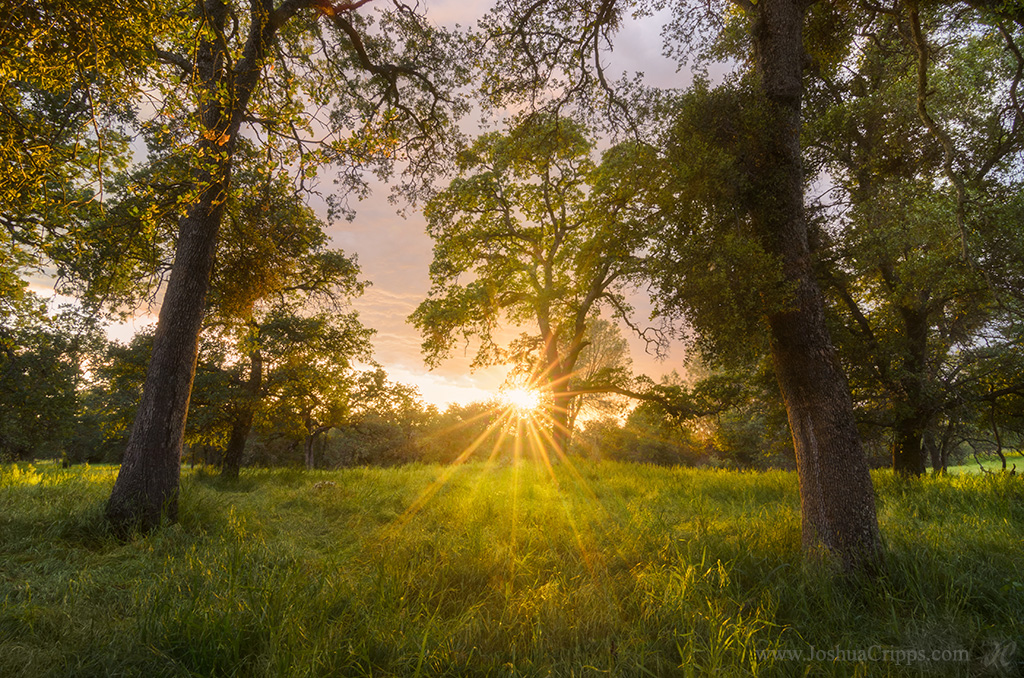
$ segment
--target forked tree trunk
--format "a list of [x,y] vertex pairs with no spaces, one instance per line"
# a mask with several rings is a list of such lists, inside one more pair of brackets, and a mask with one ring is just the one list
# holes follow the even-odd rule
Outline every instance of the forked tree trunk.
[[802,35],[805,12],[810,3],[802,0],[763,0],[750,8],[754,16],[753,40],[765,126],[766,149],[759,177],[759,204],[754,208],[764,247],[782,262],[785,278],[793,287],[795,298],[790,308],[770,315],[771,349],[777,379],[784,399],[795,446],[801,499],[802,537],[804,548],[813,555],[826,555],[839,561],[846,570],[872,569],[881,554],[872,483],[856,425],[848,384],[840,368],[825,321],[824,298],[813,275],[804,206],[800,135],[800,114],[804,57]]

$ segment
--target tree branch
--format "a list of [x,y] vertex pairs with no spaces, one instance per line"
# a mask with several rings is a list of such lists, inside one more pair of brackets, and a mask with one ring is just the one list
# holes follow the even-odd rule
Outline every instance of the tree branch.
[[193,64],[186,58],[182,55],[169,51],[157,49],[155,53],[158,61],[166,64],[175,66],[180,69],[183,75],[188,76],[192,74],[193,70]]

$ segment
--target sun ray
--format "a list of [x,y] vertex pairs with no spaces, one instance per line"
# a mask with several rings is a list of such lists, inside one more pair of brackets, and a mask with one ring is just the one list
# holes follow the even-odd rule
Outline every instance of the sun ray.
[[[478,496],[487,470],[495,466],[503,454],[510,454],[512,468],[509,526],[510,567],[514,568],[519,545],[523,482],[537,482],[547,476],[580,554],[581,561],[599,589],[604,589],[606,585],[601,574],[605,557],[596,547],[595,537],[612,544],[612,551],[622,557],[622,549],[613,536],[613,520],[580,521],[570,497],[564,491],[562,480],[572,479],[572,483],[583,489],[584,500],[597,508],[598,514],[613,518],[612,514],[565,451],[556,446],[555,427],[561,426],[552,415],[554,407],[549,397],[551,383],[537,389],[535,381],[501,393],[497,405],[449,428],[453,430],[462,429],[485,418],[491,419],[485,429],[420,494],[392,523],[387,532],[402,530],[438,493],[469,460],[490,440],[495,441],[483,461],[480,477],[469,484],[470,497]],[[544,468],[541,476],[523,476],[523,462],[533,461]],[[570,475],[563,477],[561,469]],[[509,581],[516,579],[513,572]]]
[[469,500],[475,500],[482,486],[487,472],[492,470],[498,465],[498,458],[503,445],[508,437],[508,433],[507,426],[502,426],[497,429],[498,435],[496,440],[489,454],[483,463],[483,472],[478,474],[472,488]]
[[494,416],[496,409],[487,409],[466,419],[440,429],[436,432],[430,434],[427,438],[434,438],[446,433],[452,433],[465,428],[479,421]]
[[444,486],[459,467],[466,462],[469,458],[485,441],[495,430],[501,430],[502,424],[511,416],[503,412],[450,464],[446,466],[440,476],[425,489],[395,521],[397,529],[405,526],[419,510]]
[[[558,481],[548,452],[548,448],[553,446],[553,440],[547,431],[547,427],[533,426],[529,426],[529,432],[535,446],[535,451],[545,466],[557,489]],[[547,438],[546,442],[543,438]]]

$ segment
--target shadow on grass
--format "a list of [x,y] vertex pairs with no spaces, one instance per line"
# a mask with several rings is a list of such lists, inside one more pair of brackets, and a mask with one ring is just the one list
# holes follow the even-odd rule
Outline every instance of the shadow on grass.
[[40,513],[28,516],[20,515],[0,520],[0,543],[10,546],[22,542],[36,542],[41,538],[52,545],[59,544],[95,551],[99,551],[118,542],[103,515],[104,503],[94,503],[85,510],[71,513],[56,517],[48,513]]
[[225,478],[220,474],[203,469],[196,471],[190,476],[191,480],[205,487],[218,492],[249,493],[259,489],[260,485],[256,480],[250,476],[243,476],[236,479]]

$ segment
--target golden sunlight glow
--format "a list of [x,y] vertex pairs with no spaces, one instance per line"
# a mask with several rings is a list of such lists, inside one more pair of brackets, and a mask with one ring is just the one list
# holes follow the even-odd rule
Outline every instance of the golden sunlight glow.
[[541,396],[540,392],[534,389],[518,387],[519,388],[511,388],[501,391],[499,395],[502,402],[519,417],[523,417],[532,416],[541,404]]

